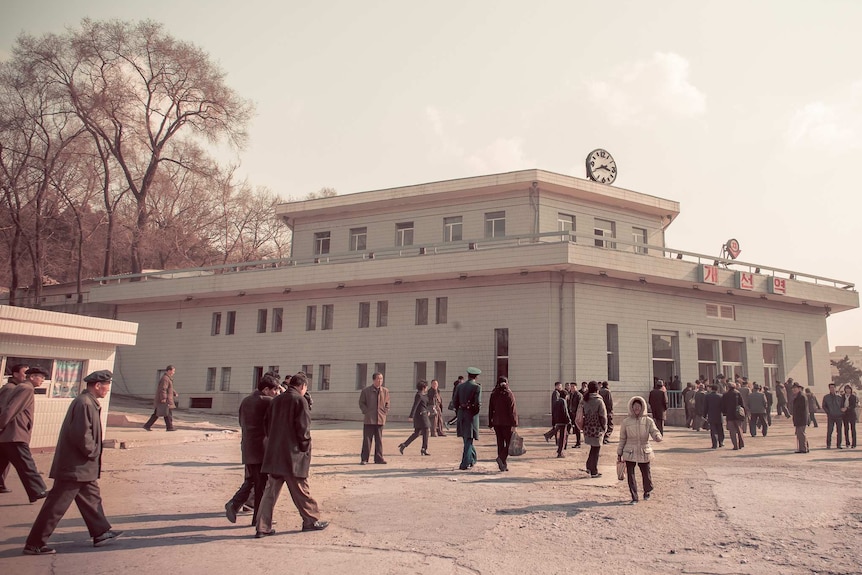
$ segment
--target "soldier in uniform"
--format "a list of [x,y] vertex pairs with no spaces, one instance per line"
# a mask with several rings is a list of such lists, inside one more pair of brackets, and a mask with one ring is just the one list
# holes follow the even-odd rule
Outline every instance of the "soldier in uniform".
[[477,456],[473,441],[478,438],[479,426],[479,413],[481,406],[481,388],[476,379],[481,373],[480,369],[470,366],[467,370],[468,379],[458,386],[453,397],[453,402],[457,415],[457,435],[463,439],[462,460],[458,469],[465,470],[473,467],[477,460]]

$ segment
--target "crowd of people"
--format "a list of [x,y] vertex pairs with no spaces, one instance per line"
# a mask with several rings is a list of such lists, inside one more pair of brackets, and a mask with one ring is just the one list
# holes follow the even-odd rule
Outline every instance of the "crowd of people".
[[[12,365],[10,380],[0,391],[0,479],[5,479],[10,465],[16,469],[31,502],[46,499],[22,551],[31,555],[56,553],[46,542],[74,500],[97,547],[110,543],[123,533],[113,530],[104,514],[98,482],[101,469],[102,435],[99,400],[108,394],[113,374],[105,369],[84,377],[87,387],[71,404],[62,427],[49,477],[55,480],[50,492],[40,476],[29,449],[35,391],[49,374],[39,367]],[[322,520],[317,501],[311,495],[308,481],[312,455],[311,422],[312,401],[305,372],[300,372],[281,381],[277,373],[266,373],[258,382],[257,389],[240,403],[239,417],[244,482],[225,506],[225,517],[234,524],[239,514],[250,511],[256,539],[275,534],[272,516],[282,488],[285,484],[302,520],[302,531],[326,530],[330,522]],[[796,453],[808,453],[807,426],[819,426],[815,415],[821,408],[826,416],[827,431],[826,448],[831,448],[834,433],[837,449],[856,448],[857,396],[851,385],[829,385],[829,393],[820,400],[791,378],[773,389],[738,376],[731,382],[721,374],[712,381],[702,377],[681,391],[687,427],[699,431],[708,429],[713,450],[725,446],[725,426],[735,451],[745,448],[745,434],[766,436],[774,417],[792,419],[796,434]],[[566,450],[590,446],[584,468],[591,479],[603,476],[597,468],[602,446],[609,443],[614,427],[614,402],[608,382],[586,381],[579,386],[573,382],[555,382],[550,401],[551,427],[543,435],[547,442],[554,438],[557,457],[566,457]],[[448,423],[443,413],[443,400],[438,381],[419,381],[409,415],[414,430],[398,447],[400,454],[421,436],[420,455],[429,457],[429,437],[448,435],[443,430],[454,424],[463,446],[459,469],[468,470],[478,462],[474,442],[479,436],[482,402],[481,369],[470,367],[454,382],[449,408],[456,413]],[[625,419],[618,423],[617,466],[619,480],[626,477],[632,503],[650,499],[654,487],[650,465],[654,458],[651,441],[662,442],[669,394],[663,381],[657,378],[646,399],[640,396],[630,397]],[[390,394],[381,372],[372,374],[372,383],[359,392],[358,406],[363,418],[360,464],[385,464],[383,434],[390,408]],[[519,424],[516,400],[507,377],[500,376],[489,396],[486,419],[496,438],[498,469],[506,473],[515,431]],[[148,432],[159,416],[164,418],[167,432],[174,429],[172,413],[177,395],[173,387],[174,366],[168,366],[160,379],[154,399],[154,412],[144,427]],[[640,469],[642,492],[637,485],[636,469]],[[4,480],[0,481],[0,493],[9,493]],[[681,385],[676,379],[672,388],[677,393]]]

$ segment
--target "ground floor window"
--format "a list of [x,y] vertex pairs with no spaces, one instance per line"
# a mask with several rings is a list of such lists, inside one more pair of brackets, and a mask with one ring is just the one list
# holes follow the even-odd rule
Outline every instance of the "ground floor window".
[[771,385],[775,382],[784,380],[781,368],[781,344],[778,342],[764,342],[762,346],[764,370],[764,374],[763,385]]
[[652,335],[652,358],[653,378],[662,380],[666,382],[670,382],[675,374],[679,372],[677,368],[678,346],[678,336],[674,333],[654,333]]
[[495,360],[496,376],[493,383],[496,383],[496,378],[501,376],[508,377],[509,369],[509,332],[508,328],[495,329],[495,350],[496,362]]

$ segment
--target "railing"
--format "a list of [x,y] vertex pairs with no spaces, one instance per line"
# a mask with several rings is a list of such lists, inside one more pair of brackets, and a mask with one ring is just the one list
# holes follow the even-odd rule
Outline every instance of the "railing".
[[126,274],[95,278],[102,284],[177,278],[260,271],[277,268],[338,264],[394,258],[415,257],[484,250],[522,247],[542,243],[566,243],[618,252],[632,253],[646,257],[660,257],[691,263],[715,265],[734,270],[779,277],[821,285],[827,285],[853,291],[856,285],[850,282],[752,263],[695,253],[687,251],[583,233],[555,231],[550,232],[438,243],[349,252],[336,254],[321,254],[302,259],[286,258],[216,265],[174,270],[165,270],[136,274]]

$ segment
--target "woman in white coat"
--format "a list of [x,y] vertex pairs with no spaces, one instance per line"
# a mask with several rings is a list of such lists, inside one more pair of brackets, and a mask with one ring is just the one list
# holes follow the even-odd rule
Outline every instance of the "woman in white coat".
[[662,436],[653,419],[646,415],[646,402],[642,397],[636,396],[628,402],[628,416],[623,422],[621,426],[617,451],[618,459],[625,462],[628,482],[633,504],[638,502],[638,487],[634,473],[636,464],[640,468],[643,480],[644,494],[644,500],[649,499],[654,487],[652,482],[650,464],[654,457],[650,442],[651,438],[658,442],[662,441]]

